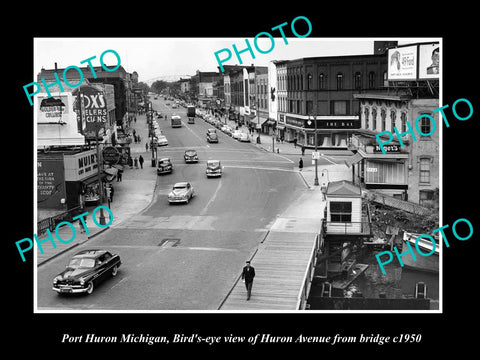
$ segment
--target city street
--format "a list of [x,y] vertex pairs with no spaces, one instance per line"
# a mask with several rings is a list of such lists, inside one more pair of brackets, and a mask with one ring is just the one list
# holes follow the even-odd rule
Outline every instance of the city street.
[[[170,156],[174,169],[173,173],[158,176],[153,199],[149,206],[140,213],[118,224],[79,246],[60,255],[38,268],[38,309],[94,310],[216,310],[237,279],[246,260],[250,258],[277,217],[305,190],[306,186],[296,167],[295,158],[266,152],[252,143],[241,143],[218,131],[219,143],[209,144],[206,140],[206,130],[212,126],[197,117],[195,124],[187,124],[186,111],[182,106],[174,110],[161,99],[152,101],[154,110],[168,116],[168,122],[161,118],[157,120],[170,145],[158,148],[158,158]],[[100,284],[90,296],[59,296],[51,288],[51,281],[65,266],[72,254],[87,248],[105,248],[121,256],[122,264],[116,277]],[[168,204],[167,195],[175,182],[188,181],[194,186],[195,196],[188,204]],[[206,178],[205,165],[208,159],[219,159],[224,167],[224,175],[219,178]],[[185,164],[183,157],[185,149],[196,149],[200,158],[198,163]],[[171,129],[170,118],[175,113],[182,117],[183,127]],[[150,155],[145,158],[144,169],[135,171],[157,171],[151,167]]]

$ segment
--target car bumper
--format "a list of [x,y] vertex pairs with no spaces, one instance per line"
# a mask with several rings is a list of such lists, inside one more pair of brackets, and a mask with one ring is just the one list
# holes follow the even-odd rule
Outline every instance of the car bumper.
[[168,199],[169,203],[173,203],[186,202],[188,201],[188,198],[170,198]]
[[55,291],[58,293],[66,294],[79,293],[83,293],[87,292],[87,287],[85,287],[78,285],[72,285],[74,286],[66,285],[59,285],[51,287],[53,288],[51,289]]
[[209,177],[217,177],[222,176],[222,173],[220,172],[206,172],[206,176]]
[[170,169],[166,170],[157,170],[157,174],[159,174],[172,173],[173,169]]
[[188,163],[197,163],[198,161],[198,159],[185,159],[185,162]]

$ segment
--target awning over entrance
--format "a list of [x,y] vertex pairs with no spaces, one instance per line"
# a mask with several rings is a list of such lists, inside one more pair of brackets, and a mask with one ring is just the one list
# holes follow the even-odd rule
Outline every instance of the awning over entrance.
[[361,161],[364,157],[358,151],[357,153],[351,156],[345,160],[344,161],[346,165],[346,166],[350,168],[352,165],[357,163]]
[[283,125],[277,124],[277,129],[282,130],[284,130],[286,128],[285,125]]

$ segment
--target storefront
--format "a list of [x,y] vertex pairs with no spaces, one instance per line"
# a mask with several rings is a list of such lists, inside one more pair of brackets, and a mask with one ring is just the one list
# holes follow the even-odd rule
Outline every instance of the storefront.
[[89,150],[73,154],[64,154],[65,179],[67,194],[67,205],[69,209],[78,206],[83,207],[87,205],[100,204],[101,200],[101,186],[105,180],[106,175],[101,168],[100,180],[99,181],[97,152],[96,148]]
[[345,161],[348,167],[352,167],[352,175],[354,182],[363,186],[367,189],[373,189],[384,194],[395,197],[402,200],[407,200],[408,180],[408,153],[400,153],[400,146],[392,146],[390,151],[385,154],[382,153],[380,149],[373,146],[368,146],[364,149],[358,149],[357,153]]

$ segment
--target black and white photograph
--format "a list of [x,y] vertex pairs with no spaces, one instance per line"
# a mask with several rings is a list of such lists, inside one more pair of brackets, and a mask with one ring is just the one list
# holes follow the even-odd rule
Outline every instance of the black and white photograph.
[[[142,357],[189,351],[236,354],[292,350],[292,354],[341,354],[373,357],[430,350],[430,356],[445,346],[470,344],[473,334],[462,328],[474,307],[477,221],[475,179],[477,96],[469,87],[476,81],[463,70],[461,50],[471,41],[470,35],[453,36],[446,27],[412,27],[415,18],[385,10],[382,18],[332,16],[310,10],[256,15],[255,6],[224,9],[222,17],[210,11],[190,13],[185,9],[155,11],[144,4],[116,19],[112,14],[97,22],[48,21],[13,40],[18,47],[18,66],[10,73],[15,105],[9,105],[4,134],[11,144],[3,156],[14,164],[4,172],[10,210],[6,220],[9,269],[6,297],[13,303],[19,322],[9,335],[13,344],[29,337],[33,345],[67,354],[88,350],[101,355],[132,350]],[[392,31],[385,25],[395,18],[398,26]]]
[[[439,44],[442,39],[311,39],[274,37],[269,46],[283,48],[266,59],[259,53],[257,63],[245,64],[257,46],[245,41],[243,54],[240,39],[85,39],[35,38],[37,78],[31,89],[36,117],[37,200],[36,312],[88,311],[236,311],[259,312],[413,310],[441,311],[441,243],[434,230],[439,228],[439,208],[441,138],[437,129],[441,79],[400,83],[388,79],[389,50],[407,46],[413,54],[421,44]],[[211,54],[218,49],[237,55],[244,65],[223,63]],[[246,262],[254,269],[255,281],[241,272]],[[196,49],[203,55],[194,62],[186,54]],[[98,55],[82,59],[96,48]],[[228,44],[238,45],[231,52]]]

